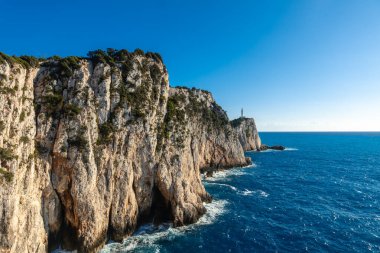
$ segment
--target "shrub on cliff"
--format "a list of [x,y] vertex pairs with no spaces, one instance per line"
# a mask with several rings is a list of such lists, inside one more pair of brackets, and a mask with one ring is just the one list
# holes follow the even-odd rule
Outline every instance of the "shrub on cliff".
[[54,79],[68,78],[72,76],[73,75],[75,70],[80,68],[80,64],[81,58],[75,56],[71,56],[63,58],[62,58],[55,56],[50,58],[49,59],[49,60],[40,65],[42,66],[51,69],[50,76]]
[[93,62],[94,65],[97,65],[99,63],[106,63],[112,65],[113,65],[117,62],[124,62],[130,59],[131,52],[130,54],[126,49],[119,50],[111,48],[108,48],[107,51],[100,50],[100,49],[92,51],[89,51],[87,55],[89,59]]
[[81,131],[77,135],[73,137],[68,139],[67,141],[70,146],[72,146],[76,147],[80,150],[82,150],[86,147],[88,143],[84,135],[84,133],[85,132]]
[[80,58],[74,56],[70,56],[62,59],[59,61],[58,62],[58,66],[59,70],[64,77],[69,77],[73,75],[74,71],[75,70],[80,68]]
[[7,182],[11,182],[13,178],[13,173],[8,171],[4,168],[0,167],[0,178],[2,178],[6,180]]
[[71,117],[73,117],[77,115],[81,112],[81,108],[80,108],[77,106],[73,104],[65,104],[63,108],[63,113],[68,116]]
[[26,116],[24,111],[22,111],[19,118],[20,122],[23,122],[25,118],[25,116]]
[[0,84],[2,84],[2,82],[6,80],[7,76],[4,74],[0,74]]
[[0,148],[0,160],[5,161],[9,161],[14,159],[18,157],[14,155],[11,149],[7,148]]
[[98,65],[96,64],[101,63],[113,62],[113,59],[109,56],[108,55],[105,51],[98,49],[99,50],[89,51],[87,54],[88,58],[92,61],[94,65]]
[[240,117],[240,118],[235,119],[231,121],[231,125],[234,127],[236,127],[240,125],[245,119],[244,117]]
[[50,150],[40,142],[38,141],[35,142],[35,146],[36,150],[35,148],[36,155],[40,155],[40,156],[45,154]]
[[24,144],[29,142],[29,138],[26,136],[21,136],[20,138],[20,142],[24,143]]
[[154,59],[157,63],[162,63],[163,61],[161,55],[158,53],[151,52],[147,52],[145,55],[150,58]]
[[10,56],[0,52],[0,63],[4,63],[6,62],[11,65],[14,66],[15,64],[19,64],[26,69],[39,66],[40,61],[41,61],[45,60],[42,58],[38,58],[31,56],[19,56],[21,57],[14,56]]
[[144,56],[145,55],[143,50],[142,50],[139,48],[138,48],[134,50],[133,54],[141,56]]
[[61,107],[63,100],[63,96],[57,93],[53,93],[55,94],[50,94],[43,97],[43,102],[45,105],[47,109],[49,114],[53,114],[53,113],[58,111]]
[[112,123],[108,122],[105,122],[99,126],[99,137],[97,143],[97,144],[101,145],[102,144],[107,144],[111,142],[112,140],[112,133],[114,132],[114,128]]

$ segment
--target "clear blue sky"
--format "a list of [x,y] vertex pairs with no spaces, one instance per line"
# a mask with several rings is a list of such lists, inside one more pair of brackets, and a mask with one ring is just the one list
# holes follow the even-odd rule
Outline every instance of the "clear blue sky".
[[71,1],[40,1],[0,0],[0,50],[8,54],[45,56],[58,55],[85,55],[88,50],[108,47],[132,50],[136,48],[160,52],[169,70],[171,85],[182,85],[210,90],[220,105],[226,109],[231,119],[240,115],[240,108],[244,107],[245,115],[255,117],[259,130],[380,130],[380,1],[376,0],[329,0],[235,1],[171,1],[167,0],[145,1]]

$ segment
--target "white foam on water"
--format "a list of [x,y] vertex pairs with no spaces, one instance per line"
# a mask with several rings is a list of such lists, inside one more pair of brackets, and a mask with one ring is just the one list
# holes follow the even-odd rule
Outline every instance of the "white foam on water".
[[241,167],[241,169],[252,168],[254,168],[258,166],[254,163],[252,163],[249,165]]
[[265,153],[276,152],[291,151],[296,151],[300,150],[296,148],[287,147],[286,146],[284,150],[279,150],[269,149],[258,152],[261,153]]
[[260,153],[267,153],[274,152],[278,152],[281,150],[266,149],[268,150],[264,150],[258,152]]
[[288,147],[290,148],[285,148],[284,152],[285,151],[298,151],[298,149],[296,148],[292,148]]
[[250,196],[257,195],[257,196],[266,198],[270,195],[264,191],[260,190],[254,190],[244,189],[244,191],[238,191],[238,194],[241,195],[246,196]]
[[240,191],[239,194],[246,196],[252,196],[254,192],[255,191],[253,191],[246,189],[244,191]]
[[256,190],[256,191],[253,192],[257,194],[258,194],[262,197],[268,198],[267,197],[270,195],[264,191],[260,190]]
[[228,177],[233,176],[240,176],[245,175],[247,174],[246,169],[253,168],[257,167],[257,165],[253,163],[250,163],[252,164],[242,167],[238,167],[230,169],[223,170],[217,171],[214,172],[212,177],[206,177],[203,173],[202,178],[202,180],[213,181],[217,181],[223,179],[228,179]]
[[198,221],[198,222],[193,225],[191,225],[189,226],[206,225],[214,223],[218,216],[219,216],[224,213],[225,213],[228,202],[225,200],[213,200],[212,202],[208,203],[204,203],[204,205],[207,211]]
[[224,186],[229,188],[233,190],[233,191],[237,191],[237,188],[231,185],[222,183],[205,182],[204,182],[205,184],[210,185],[215,185]]
[[228,202],[224,200],[215,200],[210,203],[203,203],[207,211],[198,221],[197,223],[191,225],[175,228],[172,227],[172,224],[166,223],[159,226],[158,227],[152,224],[147,224],[140,227],[134,234],[134,235],[124,240],[123,243],[115,243],[115,242],[107,244],[101,251],[102,253],[125,252],[131,251],[140,247],[147,249],[153,250],[156,252],[160,252],[160,246],[156,243],[161,239],[163,239],[171,241],[180,236],[184,236],[186,231],[193,230],[200,226],[207,225],[214,223],[218,216],[219,216],[225,212],[225,208]]
[[[228,177],[233,176],[240,176],[248,174],[241,168],[235,168],[233,169],[218,171],[214,172],[212,177],[211,177],[204,178],[204,180],[209,181],[214,181],[225,180],[227,179],[228,181]],[[256,165],[251,165],[247,167],[244,168],[254,168],[255,166]]]

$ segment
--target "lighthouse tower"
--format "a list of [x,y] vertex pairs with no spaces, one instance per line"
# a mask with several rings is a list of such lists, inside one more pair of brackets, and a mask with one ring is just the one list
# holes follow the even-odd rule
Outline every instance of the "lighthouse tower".
[[241,110],[241,118],[243,118],[243,107]]

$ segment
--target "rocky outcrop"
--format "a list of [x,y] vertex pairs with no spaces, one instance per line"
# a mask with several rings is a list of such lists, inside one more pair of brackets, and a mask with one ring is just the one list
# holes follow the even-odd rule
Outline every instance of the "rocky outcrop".
[[139,224],[149,220],[156,222],[168,219],[178,226],[194,222],[205,212],[203,202],[211,200],[201,182],[200,171],[246,165],[249,161],[244,157],[244,150],[224,111],[215,102],[210,93],[198,89],[170,88],[167,71],[159,55],[154,53],[144,54],[140,49],[131,54],[125,50],[91,51],[88,58],[69,57],[61,59],[56,57],[44,61],[29,57],[11,57],[0,53],[0,252],[45,252],[59,245],[67,249],[77,249],[81,252],[96,252],[109,237],[116,241],[131,234]]
[[270,146],[264,144],[262,145],[261,146],[261,147],[259,151],[264,151],[269,149],[273,150],[277,150],[281,151],[285,150],[285,147],[280,145]]
[[234,130],[237,134],[240,142],[245,152],[246,151],[259,151],[261,148],[261,140],[257,130],[255,122],[253,118],[249,118],[241,117],[239,118],[231,121],[231,125],[232,125]]

